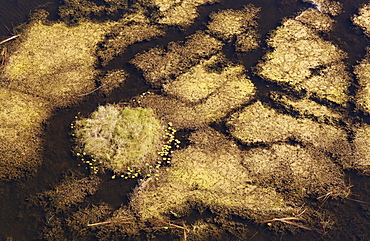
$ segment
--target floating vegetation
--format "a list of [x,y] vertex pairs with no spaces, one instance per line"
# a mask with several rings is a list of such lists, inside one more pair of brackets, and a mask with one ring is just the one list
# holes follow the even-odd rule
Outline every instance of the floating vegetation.
[[236,40],[236,51],[247,52],[251,50],[256,49],[259,45],[257,38],[258,38],[257,31],[257,23],[256,19],[258,18],[259,9],[250,4],[241,10],[235,10],[229,9],[210,14],[211,21],[207,25],[210,33],[217,37],[222,39],[227,42],[231,42],[232,40]]
[[24,178],[26,175],[35,174],[42,161],[41,153],[42,147],[42,124],[46,119],[50,117],[50,104],[42,99],[37,97],[4,88],[0,88],[0,120],[1,124],[0,129],[0,180],[12,180]]
[[323,123],[318,123],[312,120],[303,118],[295,118],[289,115],[282,114],[271,108],[264,106],[259,100],[257,102],[232,115],[227,123],[230,133],[236,138],[249,145],[249,144],[266,143],[264,144],[293,140],[307,144],[311,144],[316,148],[332,153],[339,157],[346,156],[346,153],[350,153],[350,146],[347,140],[347,133],[342,129]]
[[152,109],[123,107],[111,105],[101,106],[92,114],[90,118],[78,119],[71,126],[73,130],[72,136],[76,138],[77,145],[74,150],[75,154],[79,159],[90,167],[91,173],[96,174],[103,168],[114,171],[112,178],[120,177],[125,179],[143,177],[152,177],[158,179],[161,166],[170,163],[170,156],[172,145],[176,145],[180,142],[174,138],[176,130],[172,128],[172,124],[170,121],[167,128],[163,127],[161,121],[157,118]]
[[154,87],[159,87],[165,83],[171,82],[173,77],[176,77],[191,67],[199,63],[203,59],[208,57],[216,53],[221,50],[223,45],[222,42],[202,32],[198,32],[188,37],[189,38],[184,43],[174,42],[169,43],[166,49],[159,47],[153,48],[146,52],[137,54],[131,62],[140,70],[142,71],[146,81]]
[[173,25],[177,25],[182,27],[186,27],[193,23],[194,19],[198,17],[199,15],[197,11],[197,7],[206,4],[212,4],[220,1],[218,0],[138,0],[145,5],[150,7],[154,7],[158,8],[158,15],[156,21],[161,24]]
[[100,24],[89,22],[80,22],[77,26],[70,27],[63,23],[54,23],[49,25],[43,24],[41,20],[31,23],[24,32],[22,42],[15,53],[9,58],[9,62],[6,68],[5,75],[9,79],[9,83],[7,87],[18,91],[41,97],[51,102],[56,107],[66,106],[82,98],[79,95],[89,92],[96,88],[94,78],[97,71],[94,67],[97,59],[94,55],[98,44],[109,28],[109,24]]
[[126,15],[117,22],[109,31],[105,38],[107,38],[101,43],[101,47],[98,51],[98,55],[102,61],[102,65],[107,65],[113,58],[123,53],[128,46],[133,44],[137,42],[141,42],[145,40],[150,40],[156,37],[161,36],[165,34],[164,30],[159,26],[151,24],[148,18],[139,9],[138,12]]
[[[265,60],[258,65],[258,73],[261,77],[299,91],[303,90],[307,91],[310,95],[315,95],[320,98],[329,100],[336,103],[344,105],[347,103],[348,99],[347,95],[350,77],[342,60],[346,57],[345,53],[333,44],[320,38],[316,30],[309,27],[300,21],[291,19],[288,19],[279,27],[272,34],[268,41],[268,45],[275,49],[271,52],[269,52],[262,58]],[[297,19],[302,19],[303,12]]]
[[206,207],[210,208],[212,212],[219,214],[233,215],[240,216],[245,218],[261,220],[272,215],[288,213],[293,212],[294,208],[288,206],[281,195],[270,187],[263,187],[250,183],[252,177],[249,171],[244,168],[241,164],[243,159],[235,143],[225,140],[227,139],[213,130],[195,132],[191,139],[195,143],[185,149],[177,150],[173,153],[172,164],[167,173],[158,182],[146,182],[136,188],[130,204],[135,211],[141,218],[146,219],[154,218],[161,220],[166,220],[169,215],[173,215],[177,218],[185,217],[194,207]]

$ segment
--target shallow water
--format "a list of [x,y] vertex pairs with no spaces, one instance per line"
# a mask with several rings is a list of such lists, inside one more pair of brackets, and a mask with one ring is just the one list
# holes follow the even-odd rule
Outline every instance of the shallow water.
[[[60,181],[66,173],[74,172],[82,176],[87,174],[86,168],[77,166],[77,162],[71,153],[72,143],[69,136],[70,124],[78,113],[83,116],[87,116],[99,105],[127,100],[149,89],[142,77],[128,62],[137,53],[158,45],[164,46],[171,41],[184,40],[186,36],[193,33],[197,30],[205,28],[204,23],[208,21],[208,14],[218,9],[231,8],[240,8],[249,2],[262,9],[259,21],[260,33],[263,39],[267,36],[270,31],[277,27],[283,17],[288,17],[311,5],[293,0],[278,1],[274,0],[257,0],[243,1],[236,1],[224,1],[218,4],[199,8],[201,16],[184,33],[176,28],[170,29],[166,36],[153,41],[135,44],[127,48],[122,56],[110,62],[103,70],[123,68],[130,74],[130,78],[123,87],[108,96],[98,94],[89,96],[77,106],[60,110],[49,121],[45,127],[44,160],[43,164],[35,177],[25,181],[4,183],[0,187],[0,239],[5,241],[8,236],[16,240],[38,240],[37,234],[44,224],[39,221],[44,219],[43,211],[28,205],[28,198],[32,195],[50,189]],[[353,184],[351,199],[339,201],[331,200],[327,201],[322,207],[334,212],[341,221],[335,225],[339,230],[327,230],[326,234],[306,230],[296,234],[287,234],[281,236],[265,229],[265,227],[249,224],[251,240],[366,240],[370,239],[370,231],[366,231],[370,224],[370,204],[362,203],[356,200],[370,203],[370,177],[360,177],[351,172],[347,172],[348,183]],[[361,60],[365,52],[365,48],[369,41],[361,32],[352,26],[349,17],[353,15],[360,4],[368,1],[343,1],[346,12],[334,18],[337,22],[335,31],[323,37],[337,44],[350,55],[346,62],[350,66]],[[34,0],[30,1],[16,0],[0,0],[0,36],[11,36],[14,32],[12,28],[25,21],[30,11],[40,4],[48,3],[48,8],[54,10],[58,1]],[[87,198],[87,203],[92,204],[103,202],[110,204],[113,208],[117,208],[123,203],[127,203],[127,194],[135,185],[136,181],[111,180],[109,173],[102,175],[103,181],[97,194]],[[242,63],[250,72],[267,50],[263,43],[261,48],[251,53],[243,54],[236,54],[231,45],[224,48],[226,56],[236,62]],[[272,90],[286,91],[276,85],[265,81],[256,76],[251,76],[258,90],[257,96],[263,101],[273,105],[267,94]],[[346,112],[349,118],[360,116],[363,121],[370,123],[369,118],[348,108]],[[351,91],[356,92],[356,79]],[[217,127],[222,131],[222,125]]]

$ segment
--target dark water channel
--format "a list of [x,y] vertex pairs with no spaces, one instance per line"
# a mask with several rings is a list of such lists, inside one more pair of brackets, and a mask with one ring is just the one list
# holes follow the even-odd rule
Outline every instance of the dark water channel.
[[[107,70],[123,68],[131,75],[125,85],[107,97],[98,93],[90,95],[78,105],[56,111],[54,115],[45,126],[44,158],[43,164],[35,177],[27,180],[17,182],[1,183],[0,190],[0,240],[38,240],[37,234],[44,224],[40,222],[45,214],[41,209],[29,204],[29,198],[33,195],[52,188],[69,173],[83,177],[89,172],[82,166],[77,167],[77,161],[71,154],[72,143],[70,137],[70,124],[78,113],[82,116],[87,116],[99,105],[129,100],[133,97],[148,90],[149,86],[145,83],[142,76],[128,63],[137,53],[155,46],[166,46],[169,42],[184,40],[186,36],[204,29],[210,13],[219,9],[233,8],[238,9],[249,3],[261,8],[261,18],[258,20],[261,38],[265,39],[271,30],[275,29],[279,25],[282,18],[294,16],[297,12],[311,5],[297,0],[240,0],[226,1],[208,6],[204,6],[199,9],[200,15],[193,25],[184,31],[177,28],[170,28],[165,36],[153,41],[134,44],[126,49],[122,56],[115,59],[102,69]],[[267,230],[262,226],[249,225],[251,232],[251,240],[370,240],[370,206],[364,202],[370,203],[370,177],[358,177],[355,173],[347,172],[348,183],[353,184],[351,198],[362,202],[351,200],[334,201],[329,200],[325,204],[325,208],[338,215],[339,223],[335,224],[340,229],[335,231],[327,230],[328,234],[312,231],[304,231],[294,234],[279,235]],[[347,61],[349,67],[362,59],[369,41],[360,30],[353,27],[349,19],[356,11],[359,6],[366,0],[343,1],[345,12],[334,18],[337,22],[335,31],[323,37],[339,45],[349,55]],[[27,20],[29,13],[41,4],[55,15],[59,1],[37,0],[0,0],[0,41],[4,38],[13,34],[13,28]],[[258,50],[245,54],[235,53],[232,45],[227,45],[224,49],[226,56],[233,61],[241,63],[245,66],[258,90],[258,98],[265,102],[273,105],[268,97],[268,93],[273,90],[287,92],[277,85],[265,81],[253,75],[253,68],[267,51],[267,47],[262,40],[262,46]],[[122,203],[127,203],[127,195],[135,185],[136,181],[111,180],[111,174],[102,175],[103,181],[98,192],[87,199],[90,204],[105,202],[117,209]],[[359,117],[364,121],[370,123],[367,116],[353,112],[350,107],[346,112],[349,118]],[[353,79],[352,93],[356,92],[357,80]],[[214,128],[222,128],[221,125]]]

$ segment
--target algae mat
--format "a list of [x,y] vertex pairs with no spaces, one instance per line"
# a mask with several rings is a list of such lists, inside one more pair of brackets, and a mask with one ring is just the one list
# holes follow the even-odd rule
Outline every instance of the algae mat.
[[[18,37],[1,45],[1,115],[2,125],[1,153],[2,205],[0,218],[5,227],[0,230],[0,238],[6,240],[130,240],[303,240],[369,239],[369,181],[370,167],[367,147],[370,140],[368,96],[368,68],[369,56],[367,52],[370,5],[327,0],[287,1],[216,1],[210,0],[186,1],[65,0],[54,10],[45,6],[34,12],[27,23],[14,30]],[[351,43],[357,43],[354,51],[350,47]]]

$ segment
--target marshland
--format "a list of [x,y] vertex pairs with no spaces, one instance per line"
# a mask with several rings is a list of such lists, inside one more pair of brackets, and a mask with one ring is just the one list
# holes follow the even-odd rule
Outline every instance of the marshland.
[[369,71],[370,3],[364,0],[261,0],[180,0],[115,0],[11,1],[3,0],[0,4],[0,121],[0,224],[0,240],[368,240],[370,236],[370,164]]

